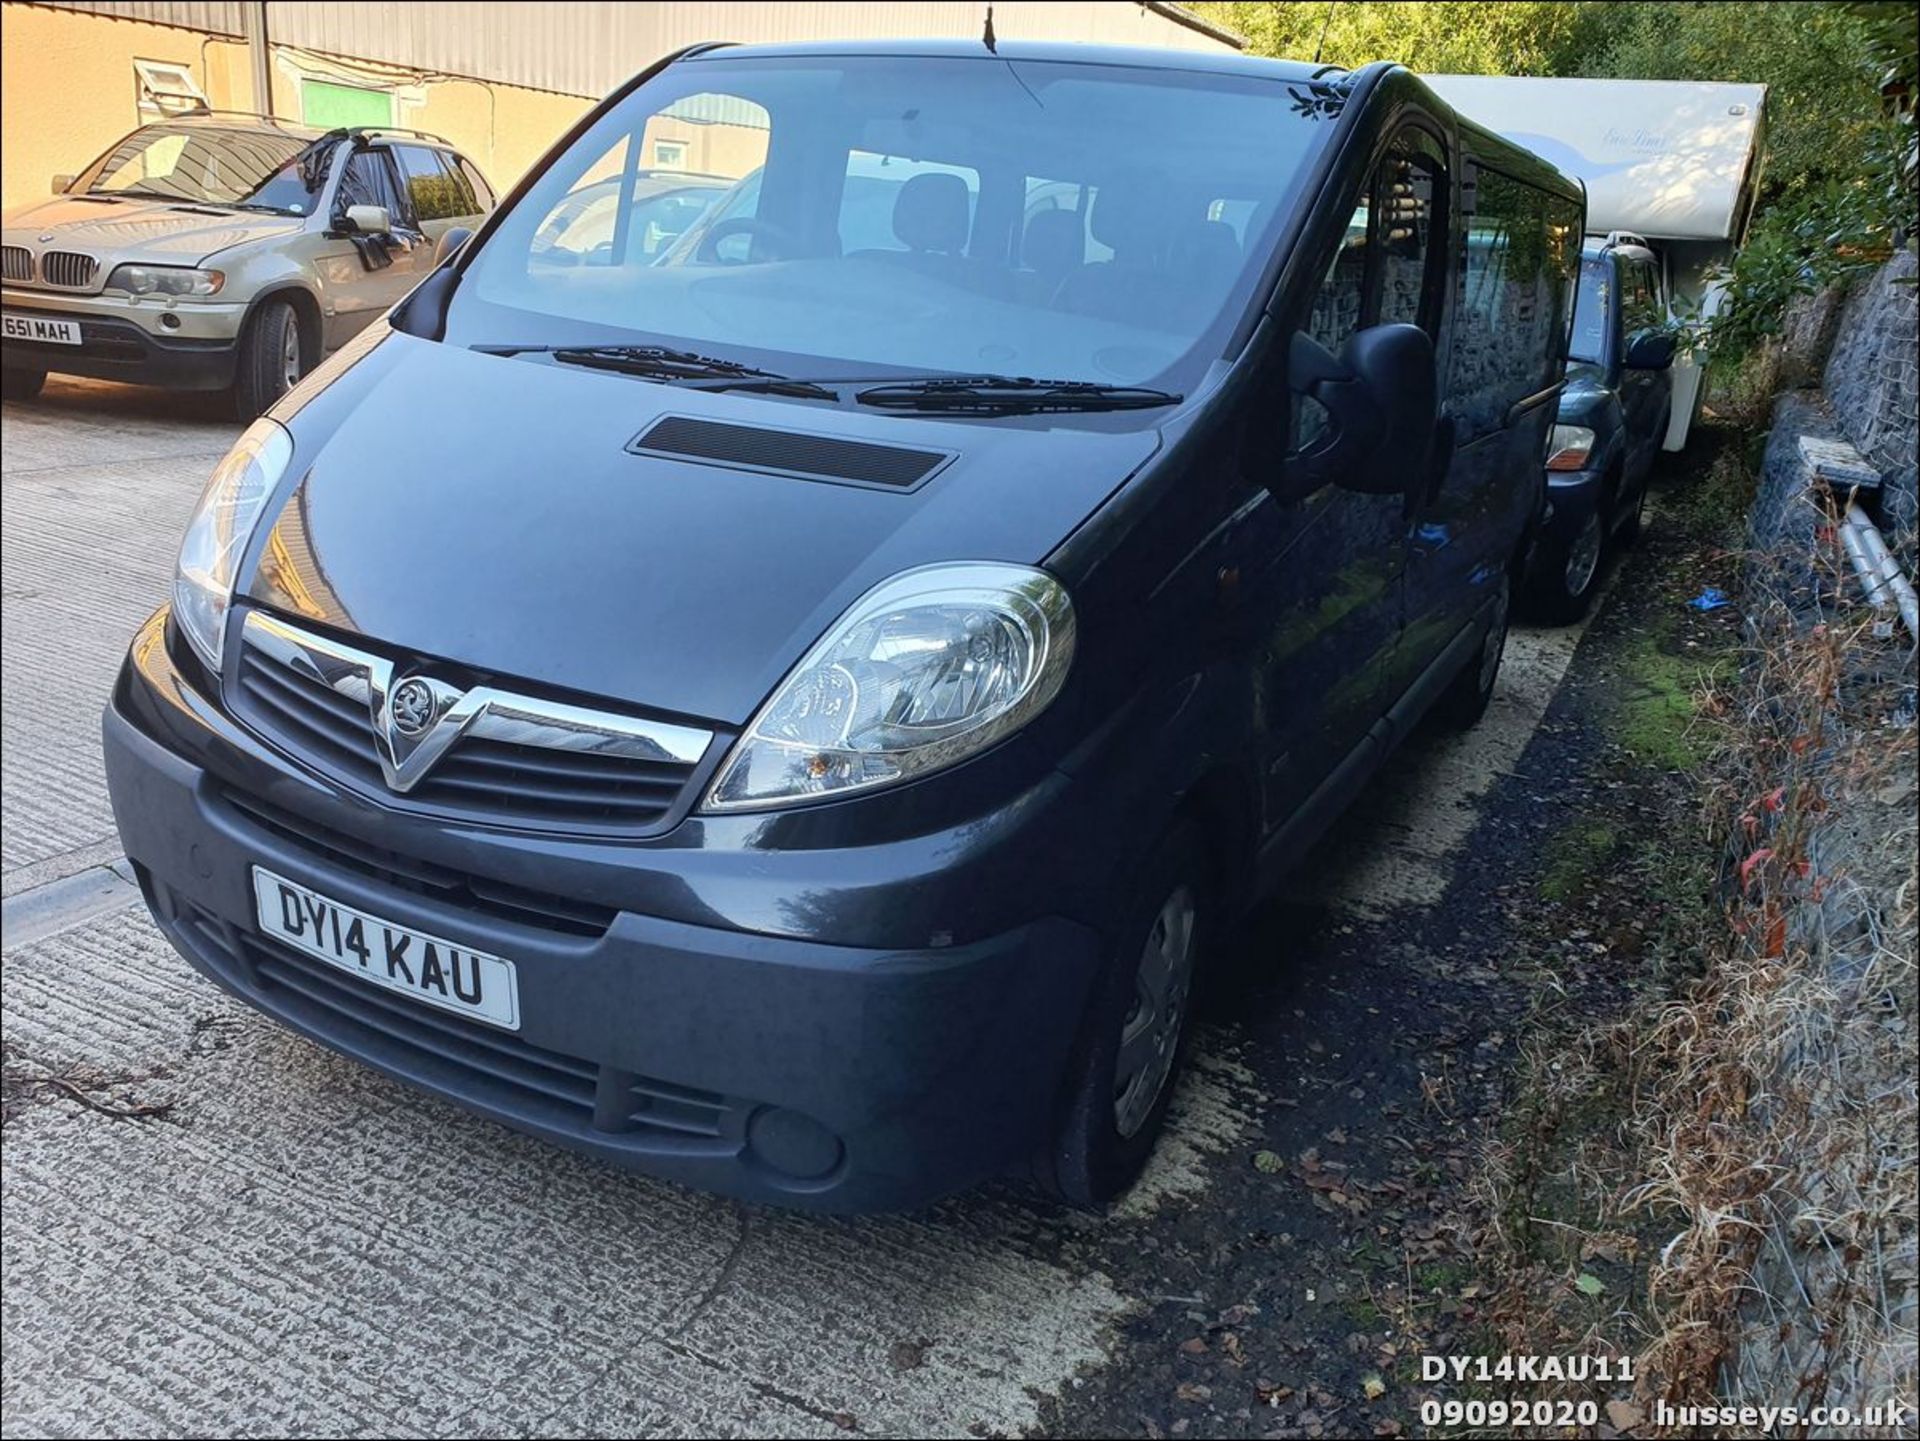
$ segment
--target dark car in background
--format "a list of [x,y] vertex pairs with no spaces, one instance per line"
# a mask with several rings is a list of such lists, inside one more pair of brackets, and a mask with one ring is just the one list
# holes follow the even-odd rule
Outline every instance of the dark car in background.
[[1547,461],[1549,513],[1529,574],[1534,607],[1547,619],[1566,623],[1581,618],[1590,607],[1605,554],[1610,546],[1629,543],[1639,533],[1650,475],[1662,447],[1672,408],[1671,368],[1676,350],[1656,256],[1635,238],[1618,235],[1587,242],[1583,250],[1565,390],[1561,394]]
[[401,297],[433,267],[437,243],[446,232],[477,226],[494,202],[493,191],[473,163],[436,136],[396,129],[315,130],[271,118],[223,113],[185,114],[135,129],[73,177],[55,177],[54,198],[10,211],[4,218],[4,289],[0,294],[0,360],[7,399],[36,395],[50,372],[191,390],[230,390],[239,418],[251,419]]
[[[199,972],[304,1035],[495,1119],[629,1167],[759,1201],[846,1211],[905,1207],[1010,1171],[1082,1206],[1104,1204],[1139,1173],[1169,1107],[1204,955],[1323,831],[1422,717],[1468,726],[1493,695],[1517,579],[1544,504],[1541,463],[1563,370],[1582,193],[1548,164],[1456,116],[1407,71],[1073,46],[898,43],[693,48],[616,91],[403,303],[257,422],[216,470],[184,540],[172,600],[141,626],[104,718],[106,771],[121,836],[158,925]],[[702,122],[679,158],[736,183],[662,250],[630,213],[579,263],[548,263],[555,222],[610,179],[619,196],[690,115]]]

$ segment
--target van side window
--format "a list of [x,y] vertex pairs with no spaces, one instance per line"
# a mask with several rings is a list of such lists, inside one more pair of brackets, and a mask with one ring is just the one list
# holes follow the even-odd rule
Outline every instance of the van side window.
[[[1335,354],[1353,332],[1381,323],[1414,323],[1435,330],[1441,297],[1434,264],[1436,240],[1444,242],[1446,173],[1438,142],[1422,131],[1409,129],[1394,139],[1354,211],[1310,310],[1306,331],[1316,342]],[[1310,443],[1325,423],[1324,411],[1310,400],[1295,408],[1293,445],[1298,449]]]
[[1568,306],[1579,240],[1579,207],[1544,190],[1482,166],[1477,173],[1460,274],[1449,391],[1461,443],[1502,428],[1511,407],[1557,381],[1569,319]]

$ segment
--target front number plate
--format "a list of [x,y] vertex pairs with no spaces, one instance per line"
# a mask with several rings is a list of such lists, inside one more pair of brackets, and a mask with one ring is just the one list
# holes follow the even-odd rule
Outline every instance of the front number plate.
[[0,314],[0,335],[7,339],[77,346],[83,344],[79,325],[73,321],[44,318],[14,313]]
[[372,984],[444,1010],[508,1030],[519,1028],[516,967],[512,962],[389,922],[338,902],[256,865],[252,870],[258,925],[266,935]]

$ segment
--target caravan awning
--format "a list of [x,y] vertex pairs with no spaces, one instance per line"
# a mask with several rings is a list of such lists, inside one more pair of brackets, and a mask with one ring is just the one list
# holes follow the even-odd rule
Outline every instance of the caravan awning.
[[1751,186],[1755,183],[1766,86],[1734,83],[1444,75],[1422,77],[1438,94],[1464,116],[1534,151],[1569,175],[1585,181],[1589,197],[1588,231],[1597,234],[1624,230],[1659,239],[1727,240],[1743,225]]

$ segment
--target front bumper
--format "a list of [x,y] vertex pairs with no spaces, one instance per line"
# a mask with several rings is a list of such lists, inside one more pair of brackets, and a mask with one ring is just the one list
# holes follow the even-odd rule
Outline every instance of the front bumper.
[[0,292],[0,307],[8,312],[71,321],[79,325],[83,343],[77,346],[8,339],[0,347],[0,365],[187,390],[222,390],[233,383],[237,341],[247,308],[241,303],[175,304],[98,295],[69,295],[10,288]]
[[[121,837],[160,927],[194,967],[254,1007],[345,1054],[497,1120],[634,1169],[756,1201],[842,1211],[907,1208],[1024,1164],[1044,1144],[1101,945],[1091,929],[1049,916],[961,945],[908,949],[831,944],[622,911],[582,922],[526,889],[529,874],[564,889],[567,865],[554,851],[597,852],[601,868],[620,845],[543,847],[537,870],[526,864],[527,835],[453,838],[391,818],[369,828],[366,809],[280,759],[198,695],[169,656],[161,615],[139,634],[103,720],[107,776]],[[249,872],[256,862],[360,909],[516,961],[523,1025],[510,1034],[393,998],[276,945],[256,929]],[[866,887],[835,896],[815,854],[795,868],[791,908],[899,910],[900,898]]]
[[1542,550],[1549,549],[1563,556],[1566,549],[1578,535],[1604,496],[1605,472],[1602,468],[1573,472],[1548,472],[1546,484],[1548,507],[1539,535]]

